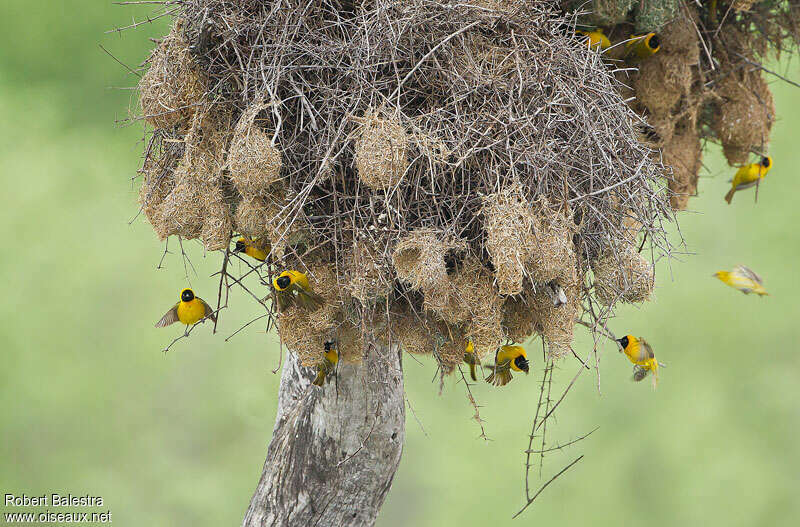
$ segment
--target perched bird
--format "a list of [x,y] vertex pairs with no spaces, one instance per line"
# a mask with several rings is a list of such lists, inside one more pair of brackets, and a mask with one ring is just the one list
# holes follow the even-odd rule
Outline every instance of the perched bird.
[[642,34],[644,35],[631,35],[629,40],[626,44],[626,57],[631,60],[643,60],[658,52],[660,48],[660,37],[655,33]]
[[552,302],[554,307],[558,307],[567,303],[568,300],[564,290],[555,279],[544,285],[544,290],[550,298]]
[[500,347],[496,353],[495,363],[494,366],[485,366],[493,371],[486,379],[487,382],[496,386],[503,386],[512,380],[511,370],[529,373],[529,362],[526,357],[526,352],[522,346],[510,345],[505,345]]
[[265,261],[268,255],[269,249],[268,245],[264,247],[249,238],[243,237],[236,241],[236,244],[233,253],[238,253],[242,252],[251,257],[259,261]]
[[631,335],[628,335],[616,340],[620,345],[623,351],[628,358],[634,365],[634,369],[633,380],[638,382],[644,379],[651,371],[653,375],[653,386],[656,387],[658,382],[658,368],[663,365],[658,362],[650,345],[642,338],[638,338]]
[[322,362],[318,367],[318,372],[312,384],[322,387],[327,378],[328,382],[335,370],[339,360],[338,352],[333,341],[326,341],[324,344],[325,353]]
[[740,167],[731,181],[732,187],[725,196],[725,201],[730,204],[735,193],[740,190],[752,187],[762,180],[771,168],[772,164],[771,157],[766,156],[761,159],[759,163],[753,163]]
[[576,33],[587,37],[587,47],[596,51],[602,51],[610,47],[611,43],[608,38],[603,32],[602,28],[598,28],[592,31],[576,30]]
[[477,358],[474,352],[474,347],[472,341],[468,340],[466,345],[466,349],[464,355],[464,362],[469,365],[471,379],[474,381],[477,381],[476,365],[478,364]]
[[195,324],[205,318],[208,318],[216,322],[216,317],[211,307],[205,301],[198,297],[196,297],[191,289],[187,288],[182,290],[180,297],[180,301],[173,306],[154,326],[158,328],[167,326],[179,321],[187,326]]
[[712,275],[724,283],[746,294],[754,293],[760,296],[769,295],[763,286],[763,279],[756,273],[744,265],[737,265],[730,271],[719,271]]
[[285,270],[273,280],[273,286],[277,293],[278,307],[282,311],[296,300],[299,306],[309,309],[315,309],[324,303],[324,299],[320,296],[312,291],[307,277],[304,273],[294,270]]

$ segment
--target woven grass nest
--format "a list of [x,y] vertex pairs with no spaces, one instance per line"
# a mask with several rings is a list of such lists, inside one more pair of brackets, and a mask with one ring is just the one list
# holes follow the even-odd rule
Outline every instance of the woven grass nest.
[[[669,201],[693,192],[702,138],[713,133],[739,154],[764,137],[734,135],[703,125],[704,104],[732,114],[745,98],[738,90],[751,70],[726,79],[720,72],[713,98],[696,92],[704,81],[698,44],[679,13],[658,29],[680,36],[633,84],[642,101],[628,105],[612,67],[575,37],[574,29],[584,15],[544,0],[440,2],[413,0],[333,1],[265,3],[260,0],[185,0],[177,4],[174,27],[154,51],[140,85],[142,117],[152,127],[144,156],[140,202],[157,235],[200,239],[207,250],[225,249],[235,234],[270,241],[271,253],[262,268],[270,275],[287,267],[307,272],[312,286],[327,302],[317,311],[270,309],[284,344],[309,367],[321,360],[323,342],[335,338],[346,360],[359,361],[367,345],[400,343],[407,351],[434,355],[445,373],[461,361],[467,338],[484,360],[500,345],[541,335],[552,358],[569,353],[573,328],[593,298],[611,310],[616,302],[643,302],[653,289],[652,259],[638,255],[644,238],[648,256],[669,253],[664,224],[675,220]],[[600,1],[604,23],[633,30],[631,10]],[[664,80],[675,70],[680,74],[664,86],[670,97],[647,93],[647,76]],[[646,117],[659,132],[659,142],[641,141]],[[552,290],[563,290],[567,303],[553,302]],[[665,14],[639,11],[643,19]],[[671,170],[660,161],[677,160]],[[741,67],[727,59],[723,68]]]

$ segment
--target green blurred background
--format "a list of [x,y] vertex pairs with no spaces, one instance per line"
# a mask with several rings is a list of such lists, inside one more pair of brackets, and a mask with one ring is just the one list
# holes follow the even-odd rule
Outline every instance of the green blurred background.
[[[226,342],[225,338],[258,312],[248,298],[235,295],[216,336],[204,325],[165,355],[160,351],[181,329],[156,330],[152,327],[187,282],[179,254],[167,255],[164,269],[156,269],[163,250],[146,221],[137,217],[135,173],[142,148],[142,126],[124,124],[136,79],[99,48],[100,43],[127,64],[140,64],[155,37],[165,34],[166,19],[120,34],[103,32],[145,18],[153,6],[117,6],[106,0],[40,1],[6,0],[0,4],[0,154],[2,177],[0,232],[7,246],[0,261],[0,409],[0,492],[38,494],[56,492],[103,496],[117,526],[238,525],[261,471],[275,415],[278,376],[270,372],[278,363],[276,338],[255,325]],[[668,368],[662,371],[660,389],[630,382],[630,364],[607,343],[601,348],[601,394],[593,371],[583,375],[548,428],[550,442],[563,442],[600,427],[587,441],[544,458],[544,481],[579,454],[586,457],[553,485],[517,521],[510,518],[523,503],[523,454],[538,393],[541,360],[536,359],[535,373],[499,391],[484,384],[475,388],[490,441],[481,440],[463,386],[449,377],[440,397],[431,360],[405,359],[408,398],[422,426],[409,414],[403,462],[379,521],[379,526],[562,524],[631,525],[795,525],[800,514],[800,470],[797,331],[799,284],[795,271],[798,255],[800,149],[792,145],[800,122],[800,90],[778,82],[773,84],[779,116],[770,150],[776,163],[754,206],[753,192],[738,194],[731,207],[722,201],[731,172],[715,149],[705,157],[708,168],[690,212],[680,214],[687,255],[659,264],[657,300],[644,306],[620,309],[612,330],[646,336]],[[764,274],[770,298],[746,297],[712,279],[712,272],[742,262]],[[198,273],[188,275],[192,286],[207,299],[215,296],[219,254],[205,255],[195,242],[187,246]],[[577,362],[568,358],[554,375],[560,388],[577,372]],[[574,347],[584,356],[591,348],[591,339],[580,331]],[[775,66],[797,79],[797,69],[787,63]],[[540,343],[530,342],[531,356],[540,357]]]

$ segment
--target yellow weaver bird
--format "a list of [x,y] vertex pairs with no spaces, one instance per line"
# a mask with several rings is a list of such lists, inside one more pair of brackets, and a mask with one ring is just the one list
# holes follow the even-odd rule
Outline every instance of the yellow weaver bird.
[[187,326],[193,325],[206,318],[216,322],[216,317],[211,307],[205,301],[198,297],[196,297],[191,289],[187,288],[182,290],[180,297],[180,301],[173,306],[154,326],[158,328],[167,326],[179,321]]
[[474,352],[474,347],[472,341],[468,339],[466,346],[464,357],[464,362],[469,365],[471,379],[474,381],[477,381],[477,377],[476,368],[478,361],[476,356]]
[[268,243],[263,247],[255,241],[245,237],[241,237],[236,243],[233,253],[238,253],[242,252],[247,255],[259,261],[265,261],[267,258],[269,250]]
[[313,292],[311,288],[307,277],[304,273],[294,270],[285,270],[273,280],[273,286],[277,294],[278,307],[282,311],[295,301],[302,307],[309,309],[315,309],[324,303],[324,299],[319,295]]
[[330,341],[325,341],[324,346],[325,352],[322,363],[318,367],[318,372],[311,384],[322,387],[326,379],[329,381],[331,376],[335,370],[339,360],[339,355],[334,342]]
[[650,345],[642,338],[638,338],[631,335],[628,335],[616,340],[628,358],[634,365],[633,372],[633,380],[638,382],[644,379],[649,373],[653,373],[653,387],[655,388],[658,383],[658,372],[659,366],[664,366],[656,360],[653,350]]
[[495,386],[503,386],[512,380],[512,376],[511,371],[521,371],[529,374],[529,362],[526,357],[526,352],[522,346],[510,345],[505,345],[500,347],[496,353],[495,364],[492,366],[485,366],[493,371],[486,379],[487,382]]
[[735,193],[739,190],[749,188],[754,186],[762,180],[771,168],[772,162],[771,157],[766,156],[761,159],[759,163],[753,163],[740,167],[731,181],[732,187],[725,196],[725,201],[730,204]]
[[763,286],[763,279],[756,273],[744,265],[736,265],[732,271],[718,271],[713,276],[717,278],[725,284],[738,290],[745,294],[754,293],[760,296],[769,295]]
[[629,40],[626,44],[626,55],[628,59],[639,60],[643,60],[658,52],[660,48],[660,37],[655,33],[642,34],[644,35],[631,35]]
[[600,27],[592,31],[576,30],[576,33],[587,37],[587,47],[596,51],[602,51],[610,47],[611,43]]

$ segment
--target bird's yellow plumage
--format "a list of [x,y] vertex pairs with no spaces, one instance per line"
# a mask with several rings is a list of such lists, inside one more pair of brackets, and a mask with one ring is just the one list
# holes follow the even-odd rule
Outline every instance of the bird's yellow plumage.
[[469,365],[470,374],[472,381],[477,381],[477,376],[476,367],[478,363],[477,357],[474,352],[474,347],[472,341],[468,339],[465,349],[464,362]]
[[576,30],[576,33],[587,37],[587,47],[596,51],[601,51],[610,47],[611,43],[607,36],[603,32],[602,28],[598,28],[592,31]]
[[641,35],[631,35],[629,40],[626,44],[626,55],[629,60],[642,60],[647,58],[658,52],[661,46],[661,41],[659,36],[653,32]]
[[769,294],[763,286],[763,279],[753,271],[744,265],[736,265],[732,271],[719,271],[712,275],[724,283],[746,294],[754,293],[760,296],[764,296]]
[[326,379],[329,381],[331,376],[335,370],[339,360],[338,350],[337,350],[334,342],[330,341],[324,342],[325,353],[322,361],[318,367],[318,372],[312,383],[317,386],[321,386],[325,383]]
[[212,309],[205,301],[198,297],[196,297],[191,289],[187,288],[181,291],[179,302],[174,305],[155,325],[155,327],[164,327],[172,324],[176,322],[180,322],[188,326],[196,323],[206,318],[216,321],[216,317]]
[[273,279],[273,286],[276,292],[276,297],[278,302],[278,306],[281,311],[296,301],[302,307],[308,309],[315,309],[324,303],[324,299],[319,295],[313,292],[306,274],[295,270],[285,270]]
[[638,338],[632,335],[627,335],[617,340],[621,347],[623,352],[634,365],[633,381],[642,381],[649,373],[653,373],[653,387],[657,387],[659,366],[663,366],[658,362],[650,345],[642,338]]
[[730,204],[735,193],[740,190],[753,187],[763,179],[772,166],[772,162],[771,157],[765,156],[757,163],[752,163],[739,168],[731,181],[732,185],[731,188],[725,196],[725,201]]
[[258,242],[242,236],[236,243],[235,249],[232,252],[237,253],[242,252],[250,257],[262,262],[266,260],[270,250],[268,242]]
[[513,377],[510,371],[521,371],[529,374],[529,362],[526,357],[526,352],[522,346],[510,345],[504,345],[499,348],[496,353],[495,362],[494,366],[485,366],[493,371],[486,379],[487,382],[496,386],[502,386],[511,381]]

